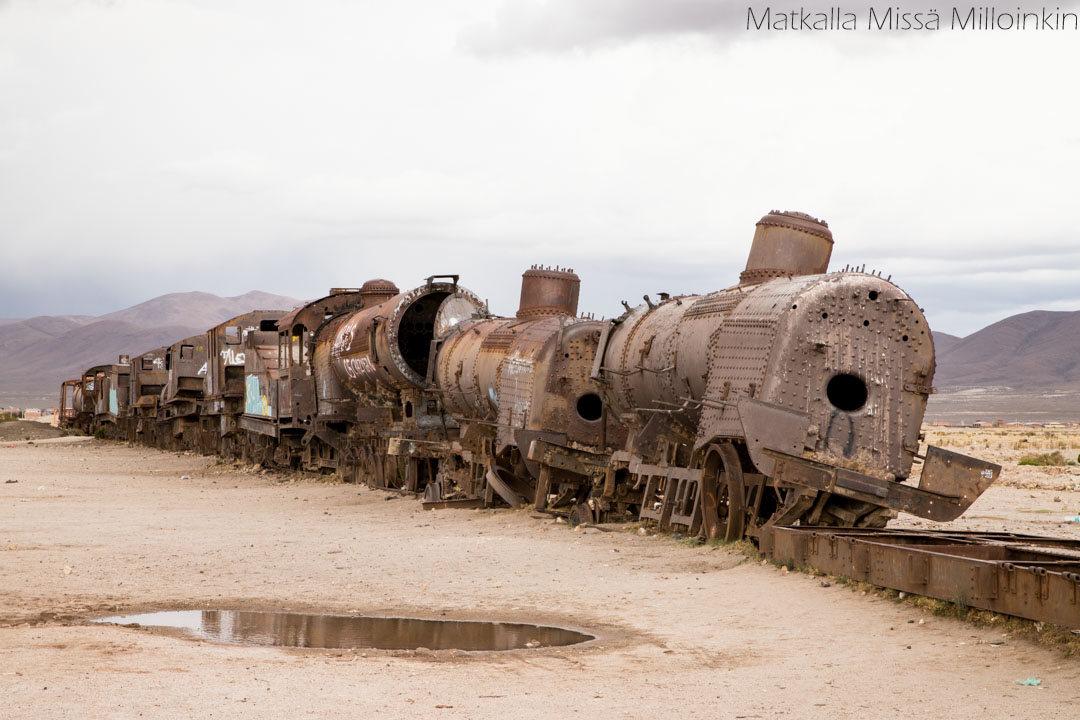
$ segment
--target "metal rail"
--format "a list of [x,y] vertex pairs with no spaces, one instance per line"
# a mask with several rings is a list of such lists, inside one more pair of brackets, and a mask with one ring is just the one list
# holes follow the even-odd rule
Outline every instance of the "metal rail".
[[804,564],[829,573],[901,591],[928,596],[986,610],[1080,629],[1080,541],[1002,533],[900,530],[843,529],[827,527],[772,527],[763,529],[760,548],[765,555],[793,566]]

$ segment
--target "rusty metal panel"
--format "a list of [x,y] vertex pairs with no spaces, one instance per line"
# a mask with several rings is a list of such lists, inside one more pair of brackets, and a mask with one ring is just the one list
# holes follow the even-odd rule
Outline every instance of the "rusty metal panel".
[[766,475],[773,475],[773,459],[765,453],[765,448],[793,455],[799,455],[803,452],[810,428],[810,417],[808,413],[788,407],[773,404],[744,397],[738,400],[737,409],[743,432],[751,458],[760,472]]
[[696,446],[703,447],[719,438],[740,437],[743,433],[738,411],[734,403],[741,397],[761,399],[768,374],[776,371],[771,362],[781,322],[785,319],[785,311],[794,304],[793,299],[813,281],[803,279],[772,281],[741,294],[744,298],[729,314],[708,341],[708,380],[704,394],[709,403],[703,410],[697,433]]
[[[501,319],[487,319],[460,324],[457,332],[446,340],[437,356],[436,381],[448,411],[458,416],[494,422],[498,412],[498,377],[503,357],[512,346],[515,333],[512,328],[520,321]],[[495,334],[505,338],[496,344],[487,342]]]
[[514,357],[505,357],[500,365],[497,396],[499,406],[497,443],[501,447],[512,444],[514,440],[513,430],[526,428],[533,400],[534,384],[534,360],[530,358]]
[[185,401],[189,399],[200,400],[204,395],[208,369],[207,344],[207,335],[204,333],[180,340],[165,350],[165,366],[167,374],[167,381],[161,395],[163,405],[184,405],[190,409],[197,409],[197,405]]
[[[958,494],[945,494],[896,482],[885,477],[879,477],[766,448],[763,453],[773,459],[772,477],[779,483],[809,488],[908,513],[939,522],[948,522],[960,516],[982,492],[975,493],[970,489],[977,486],[988,487],[986,473],[990,474],[990,483],[1000,471],[1000,466],[959,456],[971,462],[964,463],[957,461],[949,471],[949,488]],[[943,480],[938,486],[947,485]]]
[[[861,273],[835,273],[822,278],[793,300],[787,330],[777,351],[764,399],[806,409],[818,427],[820,457],[839,464],[849,463],[878,468],[902,479],[910,473],[929,385],[934,367],[932,342],[922,312],[901,289],[877,277]],[[859,392],[844,392],[845,382]]]
[[980,460],[934,446],[930,446],[927,450],[920,478],[919,488],[928,492],[958,498],[968,506],[986,490],[999,476],[1001,469],[999,465]]
[[[332,369],[333,361],[329,344],[316,342],[314,349],[314,355],[312,364],[313,376],[312,380],[316,385],[316,396],[320,405],[325,402],[338,402],[352,398],[350,394]],[[298,379],[307,379],[305,376]],[[311,411],[315,409],[313,404]]]
[[492,331],[486,335],[479,347],[480,352],[503,354],[510,350],[514,343],[516,333],[511,329],[501,327]]

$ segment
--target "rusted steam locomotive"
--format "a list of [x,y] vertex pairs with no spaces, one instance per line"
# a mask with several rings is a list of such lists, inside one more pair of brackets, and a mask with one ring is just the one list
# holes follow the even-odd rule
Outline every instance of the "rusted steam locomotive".
[[[939,521],[958,517],[997,477],[1000,467],[931,446],[920,456],[920,427],[935,368],[932,336],[919,306],[900,288],[876,274],[853,270],[827,272],[834,238],[825,223],[800,213],[773,212],[760,219],[740,283],[712,294],[650,297],[612,321],[577,317],[579,278],[569,269],[534,267],[524,273],[517,316],[497,317],[453,276],[435,276],[404,294],[386,279],[338,291],[286,313],[254,312],[229,320],[201,335],[114,364],[98,366],[62,386],[63,421],[80,429],[167,448],[185,447],[275,466],[341,473],[346,479],[421,494],[427,507],[531,503],[581,522],[641,518],[710,537],[756,537],[771,524],[881,527],[900,510]],[[908,481],[915,462],[922,463],[918,484]]]

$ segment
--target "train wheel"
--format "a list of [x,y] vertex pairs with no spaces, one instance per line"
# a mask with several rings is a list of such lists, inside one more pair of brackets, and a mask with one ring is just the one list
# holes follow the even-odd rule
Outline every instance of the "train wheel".
[[738,452],[731,443],[712,444],[708,449],[703,469],[701,491],[702,529],[708,539],[722,538],[729,542],[741,539],[745,530],[745,493],[743,475]]

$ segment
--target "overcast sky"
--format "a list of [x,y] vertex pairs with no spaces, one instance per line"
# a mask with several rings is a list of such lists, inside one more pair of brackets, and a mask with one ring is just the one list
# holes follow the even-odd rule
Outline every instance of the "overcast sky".
[[[746,31],[746,4],[698,0],[397,0],[393,3],[199,0],[0,1],[0,317],[109,312],[167,292],[200,290],[231,296],[255,289],[307,299],[378,276],[407,288],[430,274],[456,273],[498,313],[515,311],[520,273],[532,263],[570,265],[582,276],[581,310],[612,316],[647,292],[706,292],[732,285],[742,269],[757,218],[771,209],[798,209],[828,220],[836,238],[833,268],[856,262],[890,275],[926,309],[933,329],[964,335],[1005,316],[1031,309],[1080,309],[1078,222],[1080,103],[1076,89],[1080,32],[823,33]],[[841,5],[864,13],[866,2]]]

